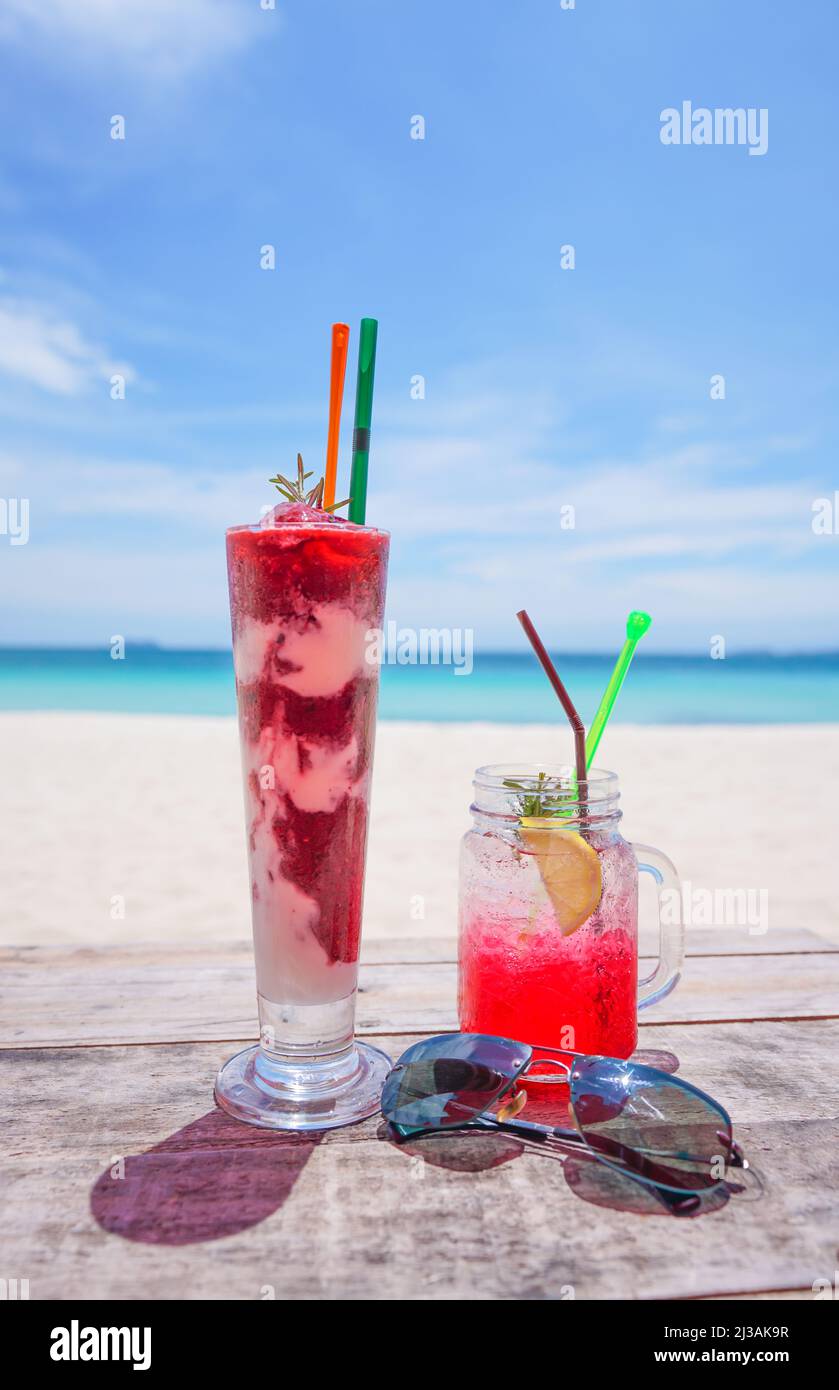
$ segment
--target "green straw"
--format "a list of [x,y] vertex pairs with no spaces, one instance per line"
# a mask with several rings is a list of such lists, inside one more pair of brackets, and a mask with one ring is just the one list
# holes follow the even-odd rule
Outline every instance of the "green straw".
[[360,525],[365,524],[371,421],[378,323],[376,319],[364,318],[361,322],[353,442],[353,451],[350,486],[349,520]]
[[650,627],[652,620],[648,614],[634,610],[628,616],[626,628],[626,639],[587,736],[585,745],[586,759],[586,770],[590,769],[606,725],[629,668],[637,644]]

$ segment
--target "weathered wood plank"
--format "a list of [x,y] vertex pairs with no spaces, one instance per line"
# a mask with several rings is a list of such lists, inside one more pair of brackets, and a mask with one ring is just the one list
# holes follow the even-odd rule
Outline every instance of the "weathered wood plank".
[[[686,954],[688,958],[705,955],[749,955],[839,952],[839,944],[810,930],[787,928],[769,931],[764,935],[749,935],[747,928],[720,929],[690,928],[686,935]],[[362,960],[367,963],[449,962],[457,959],[456,937],[411,938],[374,938],[362,943]],[[645,929],[641,938],[641,952],[643,959],[654,957],[657,951],[654,931]]]
[[[251,1039],[256,1033],[255,986],[250,949],[211,951],[135,947],[113,954],[108,948],[9,952],[0,974],[0,1047]],[[692,957],[677,991],[641,1019],[658,1023],[839,1016],[839,952],[780,955]],[[357,1028],[361,1034],[444,1031],[455,1027],[456,969],[454,963],[430,961],[411,964],[369,964],[361,967]]]
[[[28,1278],[34,1299],[71,1297],[259,1299],[271,1287],[278,1298],[394,1299],[559,1297],[695,1297],[808,1288],[835,1270],[835,1194],[839,1180],[839,1122],[835,1119],[838,1024],[804,1023],[649,1027],[644,1050],[679,1055],[682,1072],[728,1104],[748,1156],[764,1171],[767,1187],[759,1201],[738,1195],[717,1211],[689,1220],[673,1219],[626,1181],[577,1161],[568,1167],[499,1136],[453,1136],[405,1149],[390,1144],[379,1119],[326,1135],[318,1142],[248,1129],[213,1111],[212,1076],[231,1049],[218,1043],[174,1046],[26,1050],[0,1055],[0,1123],[6,1137],[0,1215],[8,1277]],[[109,1177],[115,1156],[126,1156],[125,1177]],[[409,1039],[383,1040],[394,1055]]]
[[[24,945],[0,947],[0,971],[6,966],[27,963],[37,968],[53,969],[85,960],[92,962],[104,961],[114,966],[156,964],[162,955],[185,964],[214,965],[245,963],[253,958],[251,942],[239,940],[228,945],[187,943],[168,944],[111,942],[101,946],[56,945],[52,946]],[[772,929],[764,935],[751,936],[745,928],[719,929],[691,928],[686,935],[686,954],[688,958],[705,955],[752,955],[839,952],[839,944],[806,929]],[[457,959],[457,938],[442,936],[364,938],[362,945],[362,962],[372,964],[452,963]],[[642,953],[645,959],[655,954],[652,943],[647,947],[645,943]]]
[[[752,935],[744,928],[721,929],[691,928],[686,935],[686,954],[688,958],[706,955],[752,955],[839,952],[839,944],[806,929],[772,929],[764,935]],[[366,963],[450,962],[457,960],[457,943],[454,937],[374,938],[362,943],[362,960]],[[657,948],[652,931],[643,931],[641,941],[641,954],[644,959],[656,956]]]

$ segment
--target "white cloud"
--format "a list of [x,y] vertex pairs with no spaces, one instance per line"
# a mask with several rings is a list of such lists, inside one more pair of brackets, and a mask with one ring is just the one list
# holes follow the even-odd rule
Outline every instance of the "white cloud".
[[280,500],[278,492],[267,484],[268,468],[247,467],[225,472],[185,472],[168,464],[142,460],[119,459],[91,461],[85,457],[0,453],[0,495],[29,495],[41,514],[59,522],[62,531],[71,530],[80,521],[90,520],[100,527],[103,543],[111,533],[110,523],[127,518],[148,520],[159,526],[171,523],[194,536],[219,537],[228,525],[259,521],[261,507]]
[[0,374],[24,380],[54,394],[65,396],[79,395],[98,381],[106,380],[115,373],[121,373],[127,381],[136,379],[136,372],[127,364],[115,362],[104,349],[88,340],[77,326],[45,306],[11,298],[0,299]]
[[238,0],[3,0],[3,13],[0,19],[0,37],[24,44],[34,43],[46,46],[65,63],[73,59],[99,66],[116,65],[159,80],[177,79],[247,46],[259,32],[260,21],[267,25],[279,19],[278,14],[261,11],[255,0],[251,4]]
[[[386,476],[371,474],[371,491],[378,513],[392,518],[392,530],[403,538],[439,536],[461,537],[465,550],[481,550],[490,568],[503,555],[511,566],[521,562],[510,543],[562,543],[563,551],[582,561],[738,550],[751,546],[810,542],[811,500],[820,493],[817,481],[803,477],[771,480],[751,466],[751,456],[759,459],[765,450],[759,441],[745,447],[701,442],[655,455],[641,449],[624,457],[596,456],[550,463],[538,456],[549,448],[545,443],[497,433],[492,427],[469,438],[395,438],[379,445],[377,457]],[[575,508],[575,527],[560,529],[561,507]],[[737,482],[731,481],[739,468],[743,474]]]
[[[428,434],[420,441],[380,436],[374,467],[391,480],[387,493],[371,493],[370,517],[393,531],[389,612],[402,624],[475,626],[479,643],[502,648],[521,643],[513,612],[522,605],[532,609],[547,640],[578,649],[607,648],[629,607],[647,608],[655,616],[655,646],[679,650],[704,645],[711,633],[723,632],[733,644],[830,646],[826,630],[839,619],[839,603],[822,582],[833,555],[831,539],[821,545],[810,529],[813,483],[801,478],[772,480],[751,469],[734,485],[728,449],[710,445],[651,457],[590,459],[584,468],[528,462],[497,435],[493,420],[486,434]],[[261,505],[272,500],[267,467],[245,460],[236,465],[189,470],[168,461],[39,455],[0,457],[0,494],[32,496],[32,539],[24,557],[9,554],[4,581],[19,628],[3,635],[83,640],[86,625],[98,632],[117,620],[131,632],[187,644],[226,641],[223,534],[226,525],[257,519]],[[578,529],[564,532],[557,525],[558,505],[570,497],[578,508]],[[817,613],[811,596],[821,594]]]
[[[707,651],[711,635],[723,634],[731,650],[754,648],[801,650],[835,649],[839,614],[839,588],[814,583],[814,576],[803,568],[758,566],[748,563],[654,572],[641,567],[628,574],[623,568],[603,566],[590,569],[576,566],[571,558],[555,552],[548,571],[527,566],[495,583],[448,575],[419,579],[403,578],[395,564],[388,588],[388,614],[402,626],[473,626],[479,650],[527,650],[514,614],[525,606],[551,649],[570,651],[610,651],[620,646],[626,614],[632,607],[651,612],[654,624],[646,648],[663,652]],[[813,606],[814,587],[820,590],[819,608]]]
[[[823,464],[776,429],[727,431],[725,435],[637,433],[620,451],[610,449],[612,430],[580,433],[573,413],[527,382],[495,391],[473,391],[441,382],[429,403],[379,402],[371,468],[369,517],[393,533],[389,610],[397,621],[422,626],[475,626],[480,645],[508,648],[522,643],[514,610],[527,605],[548,641],[579,649],[609,649],[624,613],[633,606],[653,612],[658,649],[706,648],[709,634],[722,632],[735,645],[827,646],[826,628],[839,619],[839,593],[828,592],[836,546],[812,535],[812,499],[828,492]],[[114,599],[128,629],[168,641],[226,641],[222,532],[227,525],[257,519],[261,505],[276,499],[265,481],[276,468],[277,418],[242,404],[199,412],[161,410],[145,400],[134,440],[149,456],[107,457],[107,444],[92,453],[87,421],[82,435],[69,418],[80,403],[50,406],[50,418],[66,416],[74,453],[47,453],[40,444],[0,462],[0,494],[32,496],[30,556],[9,555],[20,587],[18,619],[33,639],[57,635],[47,595],[61,573],[61,629],[106,628]],[[309,464],[322,451],[322,404],[295,402],[295,435]],[[260,419],[245,448],[235,445],[237,421]],[[569,502],[576,508],[576,529],[561,529],[558,509]],[[162,558],[151,579],[143,582],[153,548]],[[349,421],[341,467],[348,467]],[[36,555],[43,588],[34,577]]]
[[33,507],[36,531],[28,544],[0,554],[7,611],[1,635],[3,642],[35,644],[41,641],[68,644],[107,643],[113,632],[144,640],[164,640],[188,646],[225,645],[229,636],[224,538],[197,548],[146,545],[141,532],[133,546],[110,540],[104,529],[98,544],[43,542],[38,537],[38,514]]

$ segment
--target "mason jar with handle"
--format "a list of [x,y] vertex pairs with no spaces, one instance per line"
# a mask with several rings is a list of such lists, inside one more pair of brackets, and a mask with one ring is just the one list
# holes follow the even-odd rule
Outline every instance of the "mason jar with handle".
[[[628,1058],[637,1046],[637,1011],[665,997],[679,981],[684,956],[681,887],[674,865],[659,849],[627,842],[621,837],[618,778],[614,773],[592,769],[585,783],[578,786],[569,768],[510,765],[480,767],[474,778],[473,825],[462,841],[460,875],[459,954],[459,1014],[461,1030],[504,1036],[539,1046]],[[638,981],[638,874],[649,873],[658,888],[660,956],[651,974]]]

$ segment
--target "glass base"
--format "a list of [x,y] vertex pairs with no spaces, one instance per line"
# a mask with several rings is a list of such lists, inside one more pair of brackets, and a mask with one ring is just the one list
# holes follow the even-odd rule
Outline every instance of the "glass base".
[[393,1063],[385,1053],[365,1043],[355,1042],[344,1053],[321,1060],[277,1060],[258,1045],[243,1050],[222,1066],[216,1080],[215,1097],[219,1106],[236,1119],[261,1127],[298,1131],[329,1129],[355,1123],[379,1111],[381,1091]]

